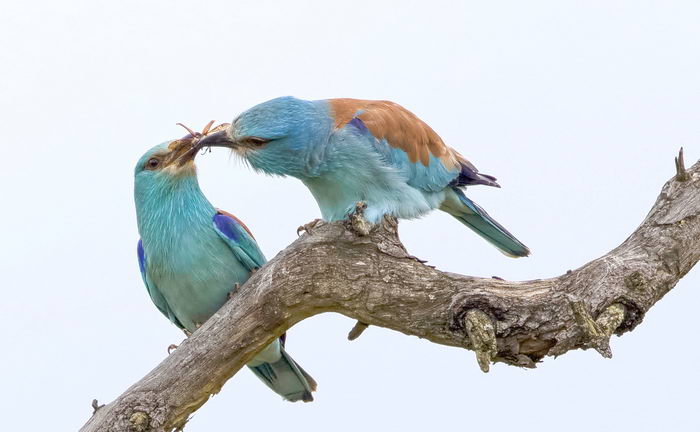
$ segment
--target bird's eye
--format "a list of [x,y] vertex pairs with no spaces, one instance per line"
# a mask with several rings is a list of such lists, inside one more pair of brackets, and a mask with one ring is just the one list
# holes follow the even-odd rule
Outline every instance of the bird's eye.
[[153,169],[159,166],[160,160],[157,158],[152,158],[147,161],[147,166],[149,169]]
[[263,138],[252,136],[251,137],[247,137],[243,140],[245,144],[246,144],[251,147],[260,147],[270,142],[271,140]]

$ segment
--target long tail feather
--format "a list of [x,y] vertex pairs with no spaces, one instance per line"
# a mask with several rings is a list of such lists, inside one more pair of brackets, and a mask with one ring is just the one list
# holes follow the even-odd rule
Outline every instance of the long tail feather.
[[284,347],[280,346],[281,356],[279,360],[273,363],[263,363],[256,366],[249,366],[252,371],[269,387],[285,399],[293,402],[300,401],[309,402],[313,401],[313,397],[311,393],[316,390],[317,385],[316,381],[297,364],[285,350]]
[[495,246],[502,252],[507,255],[513,257],[522,257],[527,256],[531,253],[528,248],[500,224],[495,220],[482,208],[464,195],[464,193],[459,189],[453,187],[454,197],[449,197],[441,208],[450,214],[490,243]]

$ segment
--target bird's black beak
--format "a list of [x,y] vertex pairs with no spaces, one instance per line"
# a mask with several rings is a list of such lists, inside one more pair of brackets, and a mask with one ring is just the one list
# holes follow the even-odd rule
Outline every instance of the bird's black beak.
[[200,133],[191,134],[179,140],[179,147],[176,162],[178,166],[182,166],[191,161],[195,158],[201,149],[209,147],[221,147],[234,148],[235,141],[228,137],[227,130],[230,124],[223,123],[210,130],[205,128],[204,134]]
[[170,153],[169,158],[166,162],[167,166],[171,164],[178,167],[182,167],[193,160],[198,153],[197,140],[191,137],[187,137],[172,141],[169,145]]
[[236,142],[228,136],[227,128],[218,131],[212,132],[200,138],[196,144],[197,150],[207,147],[226,147],[232,149],[236,147]]
[[196,142],[191,142],[188,148],[184,148],[180,154],[174,162],[177,166],[182,167],[187,163],[194,160],[199,150]]

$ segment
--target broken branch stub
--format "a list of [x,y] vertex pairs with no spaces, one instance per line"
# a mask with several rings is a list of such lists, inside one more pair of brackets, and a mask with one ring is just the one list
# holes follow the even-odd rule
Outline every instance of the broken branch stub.
[[625,307],[618,303],[613,304],[604,309],[598,317],[594,320],[583,302],[575,301],[570,304],[572,310],[583,339],[582,346],[584,349],[593,348],[605,358],[612,358],[612,352],[610,346],[610,339],[612,335],[624,320],[625,316]]
[[479,366],[483,372],[488,373],[490,365],[497,354],[497,344],[494,323],[490,316],[478,309],[471,309],[466,312],[464,321],[465,329],[471,344],[472,348],[475,352]]

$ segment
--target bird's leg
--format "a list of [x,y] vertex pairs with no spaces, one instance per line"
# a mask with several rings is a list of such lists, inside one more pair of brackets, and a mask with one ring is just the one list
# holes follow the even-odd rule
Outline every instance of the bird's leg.
[[299,236],[302,231],[306,232],[307,234],[312,235],[312,229],[316,227],[323,220],[319,219],[314,219],[314,220],[306,224],[302,225],[297,228],[297,235]]
[[364,217],[364,211],[367,207],[367,203],[361,201],[356,203],[355,209],[349,216],[350,223],[353,230],[360,236],[366,236],[370,233],[372,226]]
[[228,299],[231,299],[236,291],[240,288],[240,284],[235,282],[234,287],[228,294]]

